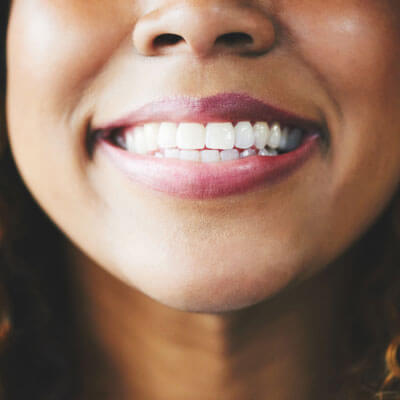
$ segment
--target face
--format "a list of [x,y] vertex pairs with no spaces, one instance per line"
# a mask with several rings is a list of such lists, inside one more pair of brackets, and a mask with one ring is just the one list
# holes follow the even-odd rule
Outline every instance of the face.
[[[244,4],[228,0],[136,0],[14,0],[8,34],[8,69],[7,108],[10,145],[20,173],[35,199],[66,236],[98,265],[131,286],[169,306],[192,311],[222,311],[242,308],[276,295],[289,285],[307,279],[330,264],[369,227],[396,193],[400,177],[400,6],[398,0],[260,0]],[[238,149],[241,141],[267,140],[271,150],[271,131],[278,137],[301,129],[302,142],[286,153],[279,147],[278,155],[264,156],[258,153],[240,159],[206,162],[166,158],[166,150],[143,154],[140,143],[153,140],[152,129],[157,129],[156,145],[162,149],[161,130],[167,141],[172,122],[178,130],[177,147],[186,147],[186,141],[205,140],[207,148],[218,149],[208,155],[222,157],[223,146]],[[240,136],[238,122],[254,134],[257,120],[260,136]],[[224,142],[214,147],[210,144],[217,136]],[[199,139],[200,124],[206,139]],[[231,133],[236,142],[226,145]],[[186,130],[184,123],[197,123]]]

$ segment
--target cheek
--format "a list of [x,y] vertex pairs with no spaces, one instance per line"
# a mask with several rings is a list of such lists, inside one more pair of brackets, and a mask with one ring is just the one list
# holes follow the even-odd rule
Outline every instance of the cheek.
[[362,2],[351,0],[341,0],[325,2],[287,0],[282,18],[293,38],[295,51],[311,69],[330,97],[336,101],[336,111],[327,113],[327,121],[332,134],[331,150],[327,161],[329,165],[326,176],[330,183],[326,195],[330,206],[324,208],[327,213],[323,219],[331,222],[327,234],[332,240],[325,242],[324,254],[331,251],[334,242],[347,238],[350,232],[359,234],[379,214],[398,188],[400,179],[400,39],[400,6],[398,2],[366,0]]
[[[104,65],[118,49],[118,45],[129,36],[128,32],[127,13],[123,11],[122,1],[104,2],[104,7],[99,7],[98,2],[74,0],[14,0],[7,37],[7,61],[8,65],[7,100],[9,132],[12,149],[21,173],[32,188],[42,188],[43,176],[40,160],[48,160],[49,165],[60,165],[61,159],[68,168],[81,176],[85,174],[85,164],[80,161],[85,160],[84,132],[87,116],[94,100],[84,98],[86,89],[93,78],[99,75]],[[117,18],[121,23],[117,24],[111,23],[110,18]]]
[[[51,96],[54,94],[56,103],[81,93],[90,78],[98,74],[118,47],[118,44],[129,36],[130,25],[121,1],[109,2],[104,2],[104,7],[99,7],[97,2],[70,0],[16,0],[11,13],[8,37],[8,55],[10,76],[18,75],[23,90],[27,93],[31,90]],[[112,22],[119,20],[118,25]]]
[[[371,96],[370,100],[399,88],[400,76],[400,54],[398,50],[400,39],[400,6],[390,5],[388,0],[381,1],[367,0],[361,2],[353,0],[340,0],[328,2],[307,1],[297,2],[296,6],[288,7],[289,12],[285,15],[286,22],[305,61],[315,69],[331,91],[335,91],[335,96],[341,104],[351,95],[352,99],[367,96]],[[398,84],[393,87],[394,80]]]

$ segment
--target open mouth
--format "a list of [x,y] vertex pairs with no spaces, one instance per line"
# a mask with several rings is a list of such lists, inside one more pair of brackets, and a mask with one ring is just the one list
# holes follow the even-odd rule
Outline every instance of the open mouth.
[[172,158],[189,161],[212,162],[230,161],[252,156],[272,157],[295,150],[300,146],[307,133],[296,127],[281,126],[278,122],[270,124],[264,121],[253,122],[249,121],[240,121],[235,125],[231,122],[215,122],[204,124],[192,122],[177,123],[165,121],[166,122],[152,122],[137,126],[120,128],[112,130],[107,138],[111,143],[131,153],[152,156],[159,158]]
[[94,144],[110,157],[114,164],[136,183],[142,184],[151,189],[184,198],[197,199],[210,198],[243,192],[261,185],[279,181],[301,166],[312,154],[318,143],[323,142],[323,132],[316,123],[276,109],[246,95],[235,94],[224,94],[202,99],[181,98],[148,104],[127,117],[93,131]]

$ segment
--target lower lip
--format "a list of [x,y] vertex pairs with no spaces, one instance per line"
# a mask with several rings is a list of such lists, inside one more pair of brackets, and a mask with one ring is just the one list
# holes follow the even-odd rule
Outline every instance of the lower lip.
[[130,179],[134,182],[156,191],[180,198],[191,199],[208,199],[243,193],[267,185],[279,182],[287,178],[302,166],[306,160],[310,158],[318,146],[319,135],[313,135],[306,138],[301,146],[294,151],[277,156],[252,156],[236,160],[211,163],[184,161],[177,159],[165,159],[147,155],[134,154],[120,148],[106,140],[100,138],[98,149],[104,154]]

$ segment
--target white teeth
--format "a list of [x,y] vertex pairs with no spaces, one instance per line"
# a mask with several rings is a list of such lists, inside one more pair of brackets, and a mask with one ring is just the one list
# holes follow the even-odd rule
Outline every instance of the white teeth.
[[263,156],[277,156],[278,154],[279,153],[275,150],[265,149],[266,148],[262,149],[258,152],[258,155]]
[[266,146],[271,133],[268,124],[265,122],[256,122],[253,128],[255,139],[255,147],[258,149],[262,149]]
[[168,122],[162,122],[160,126],[158,140],[158,146],[161,148],[172,148],[176,147],[176,139],[177,125],[176,123]]
[[235,142],[235,131],[233,127],[232,123],[208,123],[206,129],[206,147],[210,149],[233,149]]
[[134,139],[135,148],[135,152],[140,153],[138,154],[143,154],[147,153],[148,149],[147,148],[146,138],[143,127],[136,127],[134,131],[135,141]]
[[253,128],[250,122],[242,121],[243,122],[238,122],[236,126],[235,127],[235,147],[242,149],[246,149],[251,147],[254,145],[255,141],[254,133],[253,132]]
[[202,124],[196,123],[181,123],[178,127],[176,137],[177,147],[184,149],[203,149],[205,145],[205,128]]
[[134,137],[133,132],[129,131],[127,131],[125,135],[125,137],[126,147],[129,152],[134,152]]
[[130,152],[141,154],[152,154],[156,157],[175,158],[185,160],[208,162],[228,161],[255,155],[264,156],[276,156],[280,152],[286,152],[294,150],[300,146],[304,135],[302,130],[298,128],[291,129],[287,127],[281,128],[279,122],[273,123],[270,127],[267,122],[259,121],[252,126],[251,121],[239,121],[234,128],[233,123],[227,122],[202,124],[191,122],[176,123],[172,122],[150,123],[130,128],[120,135],[114,135],[114,143]]
[[220,152],[220,156],[222,161],[227,161],[239,159],[239,151],[235,149],[230,149],[228,150],[224,150]]
[[252,149],[247,149],[241,152],[240,153],[240,158],[243,158],[255,155],[257,154],[256,150]]
[[125,136],[127,149],[128,151],[140,154],[144,154],[147,153],[147,148],[145,136],[143,127],[136,127],[131,130],[127,132]]
[[180,157],[180,153],[179,149],[173,148],[175,149],[166,149],[164,150],[164,154],[165,158],[175,158],[179,159]]
[[277,149],[279,146],[281,138],[281,129],[279,124],[277,123],[275,123],[271,126],[270,131],[270,135],[269,139],[267,143],[268,146],[273,149]]
[[200,152],[195,150],[181,150],[180,153],[180,158],[181,160],[196,161],[200,161]]
[[201,161],[206,162],[213,162],[220,161],[220,152],[217,150],[205,150],[201,151]]
[[146,140],[148,151],[154,151],[158,149],[158,136],[160,127],[160,123],[149,123],[144,125],[144,129]]
[[282,149],[286,147],[288,136],[288,132],[289,132],[288,128],[285,127],[285,128],[281,130],[281,136],[279,145],[279,149]]

